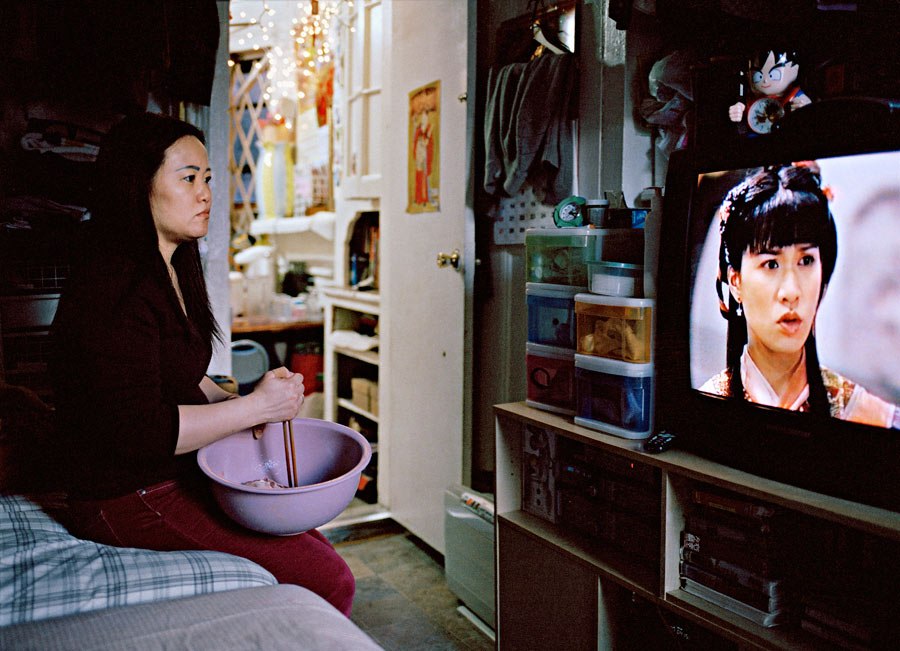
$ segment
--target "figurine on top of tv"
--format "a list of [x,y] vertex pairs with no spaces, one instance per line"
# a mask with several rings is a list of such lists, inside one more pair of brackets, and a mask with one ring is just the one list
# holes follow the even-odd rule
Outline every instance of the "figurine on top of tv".
[[794,51],[769,49],[757,52],[748,62],[749,66],[745,73],[749,88],[742,86],[745,101],[740,101],[729,107],[729,117],[732,122],[742,123],[742,133],[748,128],[754,134],[767,134],[786,113],[811,103],[811,99],[801,90],[798,81],[800,68]]

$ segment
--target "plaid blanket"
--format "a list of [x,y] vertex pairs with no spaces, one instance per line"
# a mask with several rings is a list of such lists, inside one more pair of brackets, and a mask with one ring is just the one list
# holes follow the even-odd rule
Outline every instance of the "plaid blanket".
[[32,501],[20,495],[0,495],[0,626],[113,607],[172,599],[206,593],[278,583],[269,572],[251,561],[224,553],[207,551],[161,552],[129,548],[112,547],[75,538]]

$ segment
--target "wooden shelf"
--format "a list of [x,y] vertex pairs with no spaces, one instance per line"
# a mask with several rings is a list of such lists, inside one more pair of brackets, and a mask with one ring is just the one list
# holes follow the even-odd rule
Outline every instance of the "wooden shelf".
[[900,542],[900,513],[825,495],[758,476],[711,461],[681,450],[673,449],[660,454],[649,454],[636,449],[635,442],[576,425],[571,417],[562,416],[530,407],[523,402],[495,405],[494,410],[498,417],[511,417],[572,439],[590,443],[603,449],[684,477],[767,501],[815,517],[843,524]]
[[[376,381],[382,370],[378,348],[361,350],[339,345],[340,337],[334,335],[338,331],[370,332],[373,327],[373,321],[380,317],[380,297],[377,292],[357,290],[351,287],[331,285],[322,288],[325,321],[324,326],[324,411],[326,419],[345,424],[355,415],[365,420],[360,422],[373,447],[373,452],[378,450],[384,437],[383,424],[379,416],[355,404],[349,397],[352,391],[352,378],[360,377]],[[379,467],[377,481],[379,501],[383,499],[382,487],[386,484],[381,466]]]
[[497,514],[497,517],[514,526],[522,532],[554,545],[562,552],[591,569],[648,599],[655,599],[658,592],[658,572],[623,552],[611,546],[590,541],[585,537],[542,519],[527,512],[519,510]]
[[741,644],[763,649],[801,651],[821,650],[824,645],[823,641],[795,627],[776,627],[768,628],[758,625],[751,621],[705,600],[682,590],[676,590],[665,595],[665,607],[675,613],[683,616],[704,626],[721,632],[728,638]]
[[[496,484],[495,507],[506,530],[513,527],[542,548],[551,550],[583,570],[594,574],[599,581],[609,580],[662,608],[710,630],[744,648],[791,650],[822,649],[824,642],[793,624],[767,628],[678,588],[680,536],[692,487],[698,484],[721,488],[744,496],[775,504],[797,513],[845,527],[895,543],[900,542],[900,513],[839,499],[763,478],[676,449],[655,455],[644,453],[631,441],[576,425],[571,418],[529,407],[523,402],[495,405],[496,426]],[[524,441],[527,426],[536,427],[561,437],[661,470],[662,501],[660,534],[660,568],[651,569],[614,547],[584,537],[567,526],[553,523],[522,510]],[[516,558],[498,558],[498,594],[509,595],[525,588],[522,577],[528,577],[527,568],[516,566]],[[528,605],[506,596],[506,604],[514,604],[518,612],[502,614],[504,599],[499,598],[501,622],[546,618],[544,614],[528,612]],[[597,604],[599,622],[614,616],[601,601]],[[555,620],[546,626],[565,628],[566,613],[555,613]],[[519,583],[504,584],[504,576],[518,577]],[[498,649],[504,649],[502,629]]]
[[337,402],[338,406],[365,417],[375,423],[378,423],[378,416],[370,412],[359,407],[349,399],[338,397]]
[[326,285],[321,288],[322,293],[330,300],[337,305],[346,306],[346,301],[354,304],[351,308],[378,314],[380,302],[380,294],[376,291],[362,291],[354,287],[337,285]]
[[334,353],[350,357],[374,365],[379,365],[379,356],[377,351],[370,350],[362,351],[341,347],[334,346]]

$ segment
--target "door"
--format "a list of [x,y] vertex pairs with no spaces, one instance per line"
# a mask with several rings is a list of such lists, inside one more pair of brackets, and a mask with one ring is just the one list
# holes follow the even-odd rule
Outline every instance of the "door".
[[[467,481],[471,403],[468,378],[471,356],[471,291],[474,268],[474,232],[467,194],[467,118],[471,107],[466,103],[468,55],[474,45],[467,37],[467,3],[456,0],[413,1],[384,2],[385,44],[385,129],[383,135],[383,189],[380,216],[383,253],[381,275],[382,311],[380,327],[383,400],[380,417],[386,437],[387,454],[381,455],[389,485],[385,498],[393,518],[438,551],[444,553],[443,492],[448,485]],[[410,92],[440,81],[438,131],[433,160],[439,172],[437,212],[408,212],[408,183]],[[437,266],[438,254],[459,251],[458,265]]]

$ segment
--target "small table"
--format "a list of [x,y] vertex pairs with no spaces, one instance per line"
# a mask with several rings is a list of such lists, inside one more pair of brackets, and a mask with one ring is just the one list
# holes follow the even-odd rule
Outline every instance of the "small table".
[[[302,341],[318,340],[322,342],[323,321],[289,320],[283,320],[260,316],[258,317],[240,317],[232,320],[231,328],[232,340],[247,338],[257,341],[265,347],[270,357],[270,366],[274,368],[279,365],[287,366],[290,360],[290,354],[293,345]],[[274,345],[280,340],[287,344],[287,350],[284,360],[278,355]]]

